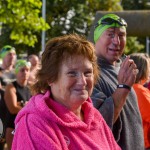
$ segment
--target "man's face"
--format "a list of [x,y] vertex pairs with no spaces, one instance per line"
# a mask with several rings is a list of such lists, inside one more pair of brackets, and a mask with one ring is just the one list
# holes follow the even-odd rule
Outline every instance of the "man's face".
[[28,60],[30,61],[32,66],[37,66],[39,63],[39,58],[36,56],[31,56],[33,57]]
[[113,64],[119,59],[123,52],[126,44],[126,30],[123,28],[108,28],[108,29],[104,31],[100,38],[98,40],[95,45],[96,51],[97,56],[98,56],[105,59],[111,64]]
[[30,73],[30,67],[24,66],[20,68],[19,71],[16,76],[17,76],[17,79],[21,81],[28,80]]
[[7,66],[14,65],[16,60],[16,53],[14,52],[9,52],[4,58],[4,60],[3,60],[6,65],[7,63]]

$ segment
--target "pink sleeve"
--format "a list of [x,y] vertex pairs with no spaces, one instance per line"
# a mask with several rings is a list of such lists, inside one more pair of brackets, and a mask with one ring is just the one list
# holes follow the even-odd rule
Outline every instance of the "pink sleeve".
[[56,134],[50,134],[52,135],[46,133],[46,129],[44,129],[44,125],[38,118],[34,116],[32,117],[24,116],[19,122],[16,126],[12,147],[12,150],[48,150],[62,150],[61,145],[58,144],[60,143],[57,143]]

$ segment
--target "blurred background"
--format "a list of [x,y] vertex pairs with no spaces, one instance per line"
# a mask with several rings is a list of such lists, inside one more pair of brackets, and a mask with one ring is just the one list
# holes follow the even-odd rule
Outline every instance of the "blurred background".
[[[17,52],[18,57],[22,58],[34,53],[40,55],[44,49],[46,43],[48,39],[65,34],[72,33],[76,33],[84,35],[88,37],[90,29],[93,24],[95,17],[97,11],[108,11],[108,12],[132,10],[132,11],[141,10],[150,10],[150,0],[90,0],[1,0],[0,3],[0,49],[5,45],[11,45],[15,47]],[[135,52],[146,52],[146,45],[149,41],[149,37],[140,35],[138,36],[128,36],[127,40],[127,44],[126,48],[125,53],[128,54]]]

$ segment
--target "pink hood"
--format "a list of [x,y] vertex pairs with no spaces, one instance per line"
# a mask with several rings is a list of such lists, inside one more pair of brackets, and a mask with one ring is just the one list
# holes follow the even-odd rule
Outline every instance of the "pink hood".
[[94,108],[92,104],[91,99],[89,99],[82,104],[82,109],[84,113],[84,122],[79,119],[75,114],[62,105],[55,101],[50,98],[50,92],[48,91],[44,95],[40,94],[32,97],[29,102],[19,113],[15,121],[16,127],[13,144],[13,150],[32,149],[39,150],[43,149],[60,150],[65,150],[69,149],[74,150],[78,149],[79,150],[85,150],[83,149],[90,150],[92,149],[97,150],[120,150],[119,146],[116,143],[113,136],[111,131],[107,125],[98,111]]

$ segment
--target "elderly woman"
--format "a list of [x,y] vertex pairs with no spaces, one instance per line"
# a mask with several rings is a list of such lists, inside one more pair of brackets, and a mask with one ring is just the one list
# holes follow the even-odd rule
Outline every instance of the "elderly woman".
[[16,79],[17,80],[7,85],[6,88],[5,92],[4,97],[5,102],[8,109],[8,113],[6,115],[6,142],[8,146],[8,149],[11,149],[11,146],[13,138],[12,131],[13,131],[15,127],[14,122],[15,119],[17,114],[27,102],[30,99],[31,95],[29,88],[27,87],[27,83],[29,76],[31,64],[25,60],[18,60],[18,61],[15,66]]
[[19,113],[15,122],[16,126],[13,143],[12,150],[18,150],[28,149],[37,150],[99,150],[120,150],[120,148],[115,141],[111,131],[102,117],[99,113],[93,106],[90,97],[93,89],[94,83],[96,83],[98,76],[98,67],[93,45],[85,39],[75,34],[67,35],[61,37],[57,37],[48,41],[45,51],[43,53],[41,63],[41,68],[37,74],[37,81],[33,87],[33,91],[36,95],[32,97],[27,105]]
[[143,86],[149,79],[150,71],[150,59],[148,55],[144,53],[134,53],[130,55],[130,58],[133,59],[137,66],[138,71],[139,69],[139,74],[138,72],[135,83],[133,86],[135,91],[137,95],[138,101],[138,103],[140,110],[142,118],[144,133],[145,149],[150,150],[150,90]]

